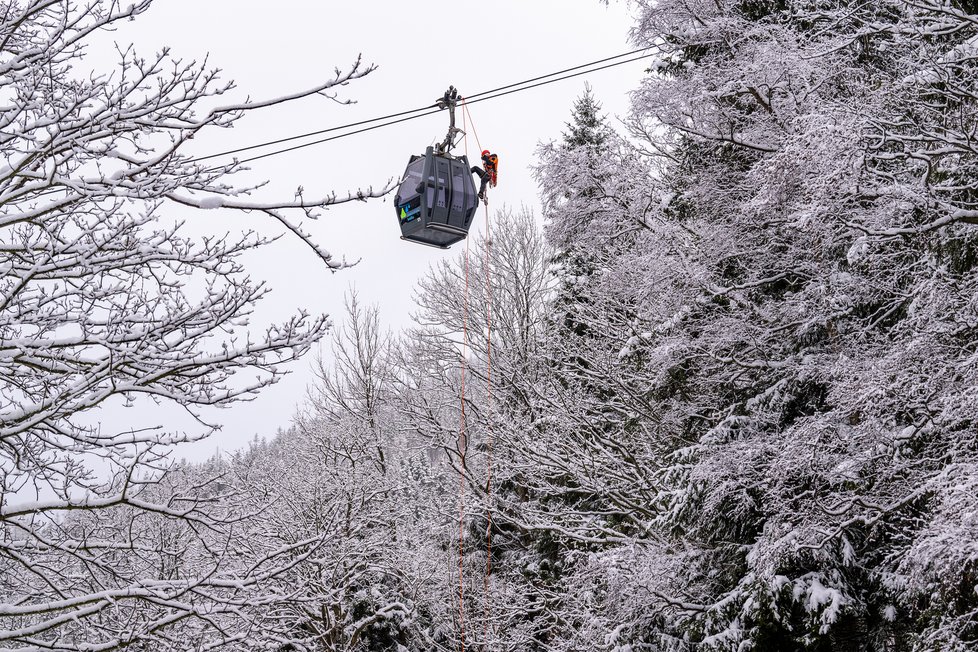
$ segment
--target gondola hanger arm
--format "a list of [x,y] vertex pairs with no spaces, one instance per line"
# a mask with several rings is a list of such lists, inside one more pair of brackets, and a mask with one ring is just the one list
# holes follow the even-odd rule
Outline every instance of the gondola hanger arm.
[[447,134],[443,142],[437,145],[436,150],[437,154],[448,154],[457,144],[464,135],[463,131],[456,127],[455,109],[460,99],[457,89],[451,84],[448,89],[442,97],[435,101],[435,105],[440,109],[448,109],[450,122]]

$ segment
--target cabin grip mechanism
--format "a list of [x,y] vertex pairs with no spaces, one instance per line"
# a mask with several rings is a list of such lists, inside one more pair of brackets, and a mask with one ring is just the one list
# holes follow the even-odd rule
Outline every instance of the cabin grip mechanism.
[[436,101],[435,105],[440,109],[449,109],[449,127],[444,141],[436,146],[436,154],[442,155],[447,154],[458,144],[460,137],[464,136],[464,132],[456,127],[456,123],[455,110],[459,99],[461,99],[456,88],[451,84],[443,96]]

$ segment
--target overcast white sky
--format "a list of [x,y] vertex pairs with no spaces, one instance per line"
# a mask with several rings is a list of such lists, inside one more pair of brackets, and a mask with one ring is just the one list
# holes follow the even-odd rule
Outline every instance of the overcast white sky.
[[[464,96],[634,49],[626,40],[631,21],[624,1],[606,6],[597,0],[500,0],[487,2],[375,0],[370,2],[211,0],[157,0],[149,12],[111,36],[120,43],[132,42],[146,54],[168,45],[175,56],[208,60],[238,85],[237,98],[278,96],[311,86],[351,63],[360,54],[378,70],[340,90],[341,97],[357,102],[347,107],[317,96],[245,118],[232,130],[213,132],[194,143],[201,155],[429,105],[453,83]],[[384,321],[395,330],[409,322],[412,280],[438,258],[456,255],[459,244],[447,252],[402,242],[390,199],[333,207],[320,221],[306,226],[334,255],[362,261],[352,269],[332,275],[304,246],[287,237],[248,262],[253,276],[266,280],[275,291],[259,312],[262,318],[285,317],[299,308],[340,317],[344,291],[355,286],[363,301],[379,305]],[[628,111],[626,94],[638,84],[644,66],[637,62],[474,105],[470,108],[482,145],[500,154],[500,185],[490,194],[491,208],[527,206],[537,210],[537,194],[530,170],[538,143],[559,138],[573,103],[588,80],[611,119]],[[383,184],[401,174],[411,154],[444,137],[448,114],[444,113],[254,162],[251,180],[270,180],[266,192],[290,197],[301,184],[308,196]],[[292,366],[293,374],[255,400],[208,416],[224,426],[222,432],[184,452],[194,458],[239,447],[255,435],[268,436],[289,424],[311,378],[312,354]],[[255,226],[277,234],[269,223],[233,224],[213,210],[203,215],[215,220],[215,230]],[[173,417],[173,428],[188,428],[189,421]]]

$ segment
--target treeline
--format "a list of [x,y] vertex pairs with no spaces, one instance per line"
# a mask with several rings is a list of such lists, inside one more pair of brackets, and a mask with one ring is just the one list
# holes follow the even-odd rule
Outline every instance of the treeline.
[[[369,625],[364,649],[637,650],[962,650],[978,645],[978,400],[978,281],[978,149],[978,17],[974,6],[929,0],[921,3],[639,2],[633,39],[663,53],[633,96],[633,112],[619,130],[608,122],[590,91],[577,102],[562,141],[540,149],[537,171],[547,222],[543,241],[528,216],[497,216],[488,242],[428,273],[418,295],[417,325],[376,355],[353,334],[377,331],[376,319],[353,310],[334,372],[312,418],[271,446],[308,439],[310,422],[338,437],[362,432],[357,449],[391,480],[388,530],[372,527],[387,567],[385,582],[352,585],[348,605],[405,609]],[[459,432],[464,367],[464,438]]]
[[[406,647],[501,650],[965,650],[977,644],[978,456],[978,302],[977,15],[966,3],[928,1],[843,4],[768,2],[638,2],[633,40],[663,53],[633,96],[633,111],[620,130],[610,124],[589,92],[578,101],[562,141],[541,149],[537,170],[547,222],[543,242],[527,216],[495,218],[489,250],[489,287],[484,286],[486,241],[475,242],[467,265],[461,257],[432,269],[421,286],[416,327],[404,333],[385,356],[340,355],[339,360],[383,360],[373,378],[390,378],[375,390],[345,393],[331,380],[316,423],[350,434],[334,408],[357,393],[364,455],[377,443],[405,479],[387,512],[416,535],[380,534],[390,570],[382,597],[409,609],[370,627],[387,634],[364,648]],[[459,438],[462,326],[469,332],[464,364],[466,441]],[[458,559],[460,472],[464,494],[461,568]],[[369,416],[367,397],[381,398],[385,416]],[[395,550],[412,551],[412,562],[388,556]],[[492,516],[490,557],[486,538],[487,510]]]
[[[632,95],[632,113],[620,124],[612,124],[589,89],[576,103],[562,140],[540,148],[536,167],[546,227],[524,212],[494,214],[487,237],[473,237],[468,254],[444,259],[420,279],[413,328],[389,334],[365,298],[351,295],[303,412],[279,435],[228,458],[177,468],[131,488],[139,498],[93,523],[86,511],[57,522],[58,529],[104,533],[103,570],[62,543],[30,554],[37,564],[56,558],[60,576],[96,595],[98,581],[140,592],[135,602],[117,594],[113,607],[50,625],[60,610],[80,608],[50,590],[48,614],[18,621],[27,650],[37,621],[69,642],[98,638],[99,648],[310,651],[739,651],[743,650],[878,651],[971,650],[978,644],[978,9],[964,0],[833,2],[636,0],[632,40],[661,54]],[[5,604],[48,590],[7,552]]]

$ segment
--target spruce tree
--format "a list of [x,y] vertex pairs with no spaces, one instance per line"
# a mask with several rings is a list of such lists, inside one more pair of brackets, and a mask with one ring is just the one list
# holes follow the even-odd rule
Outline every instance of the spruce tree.
[[[574,206],[554,191],[572,186],[551,166],[545,192],[562,219],[548,231],[563,251],[584,250],[597,261],[567,301],[588,330],[576,333],[553,359],[573,362],[579,378],[557,374],[564,386],[552,391],[555,418],[535,456],[564,474],[537,488],[564,496],[548,503],[549,516],[603,557],[568,567],[564,586],[581,592],[604,576],[622,599],[588,604],[595,622],[620,623],[607,645],[649,645],[678,650],[792,649],[805,650],[964,649],[975,642],[978,605],[975,591],[976,533],[970,515],[955,524],[950,513],[973,514],[976,476],[974,381],[976,158],[969,134],[976,122],[975,17],[944,3],[871,2],[846,12],[820,3],[732,2],[697,4],[664,1],[642,5],[636,37],[666,52],[635,96],[632,132],[657,175],[644,177],[633,168],[603,166],[599,190]],[[637,552],[596,543],[609,532],[640,544]],[[627,529],[610,518],[608,484]],[[628,160],[619,145],[597,163]],[[631,221],[638,230],[627,238],[613,239]],[[648,468],[644,484],[629,468]],[[649,209],[635,211],[642,193]]]

